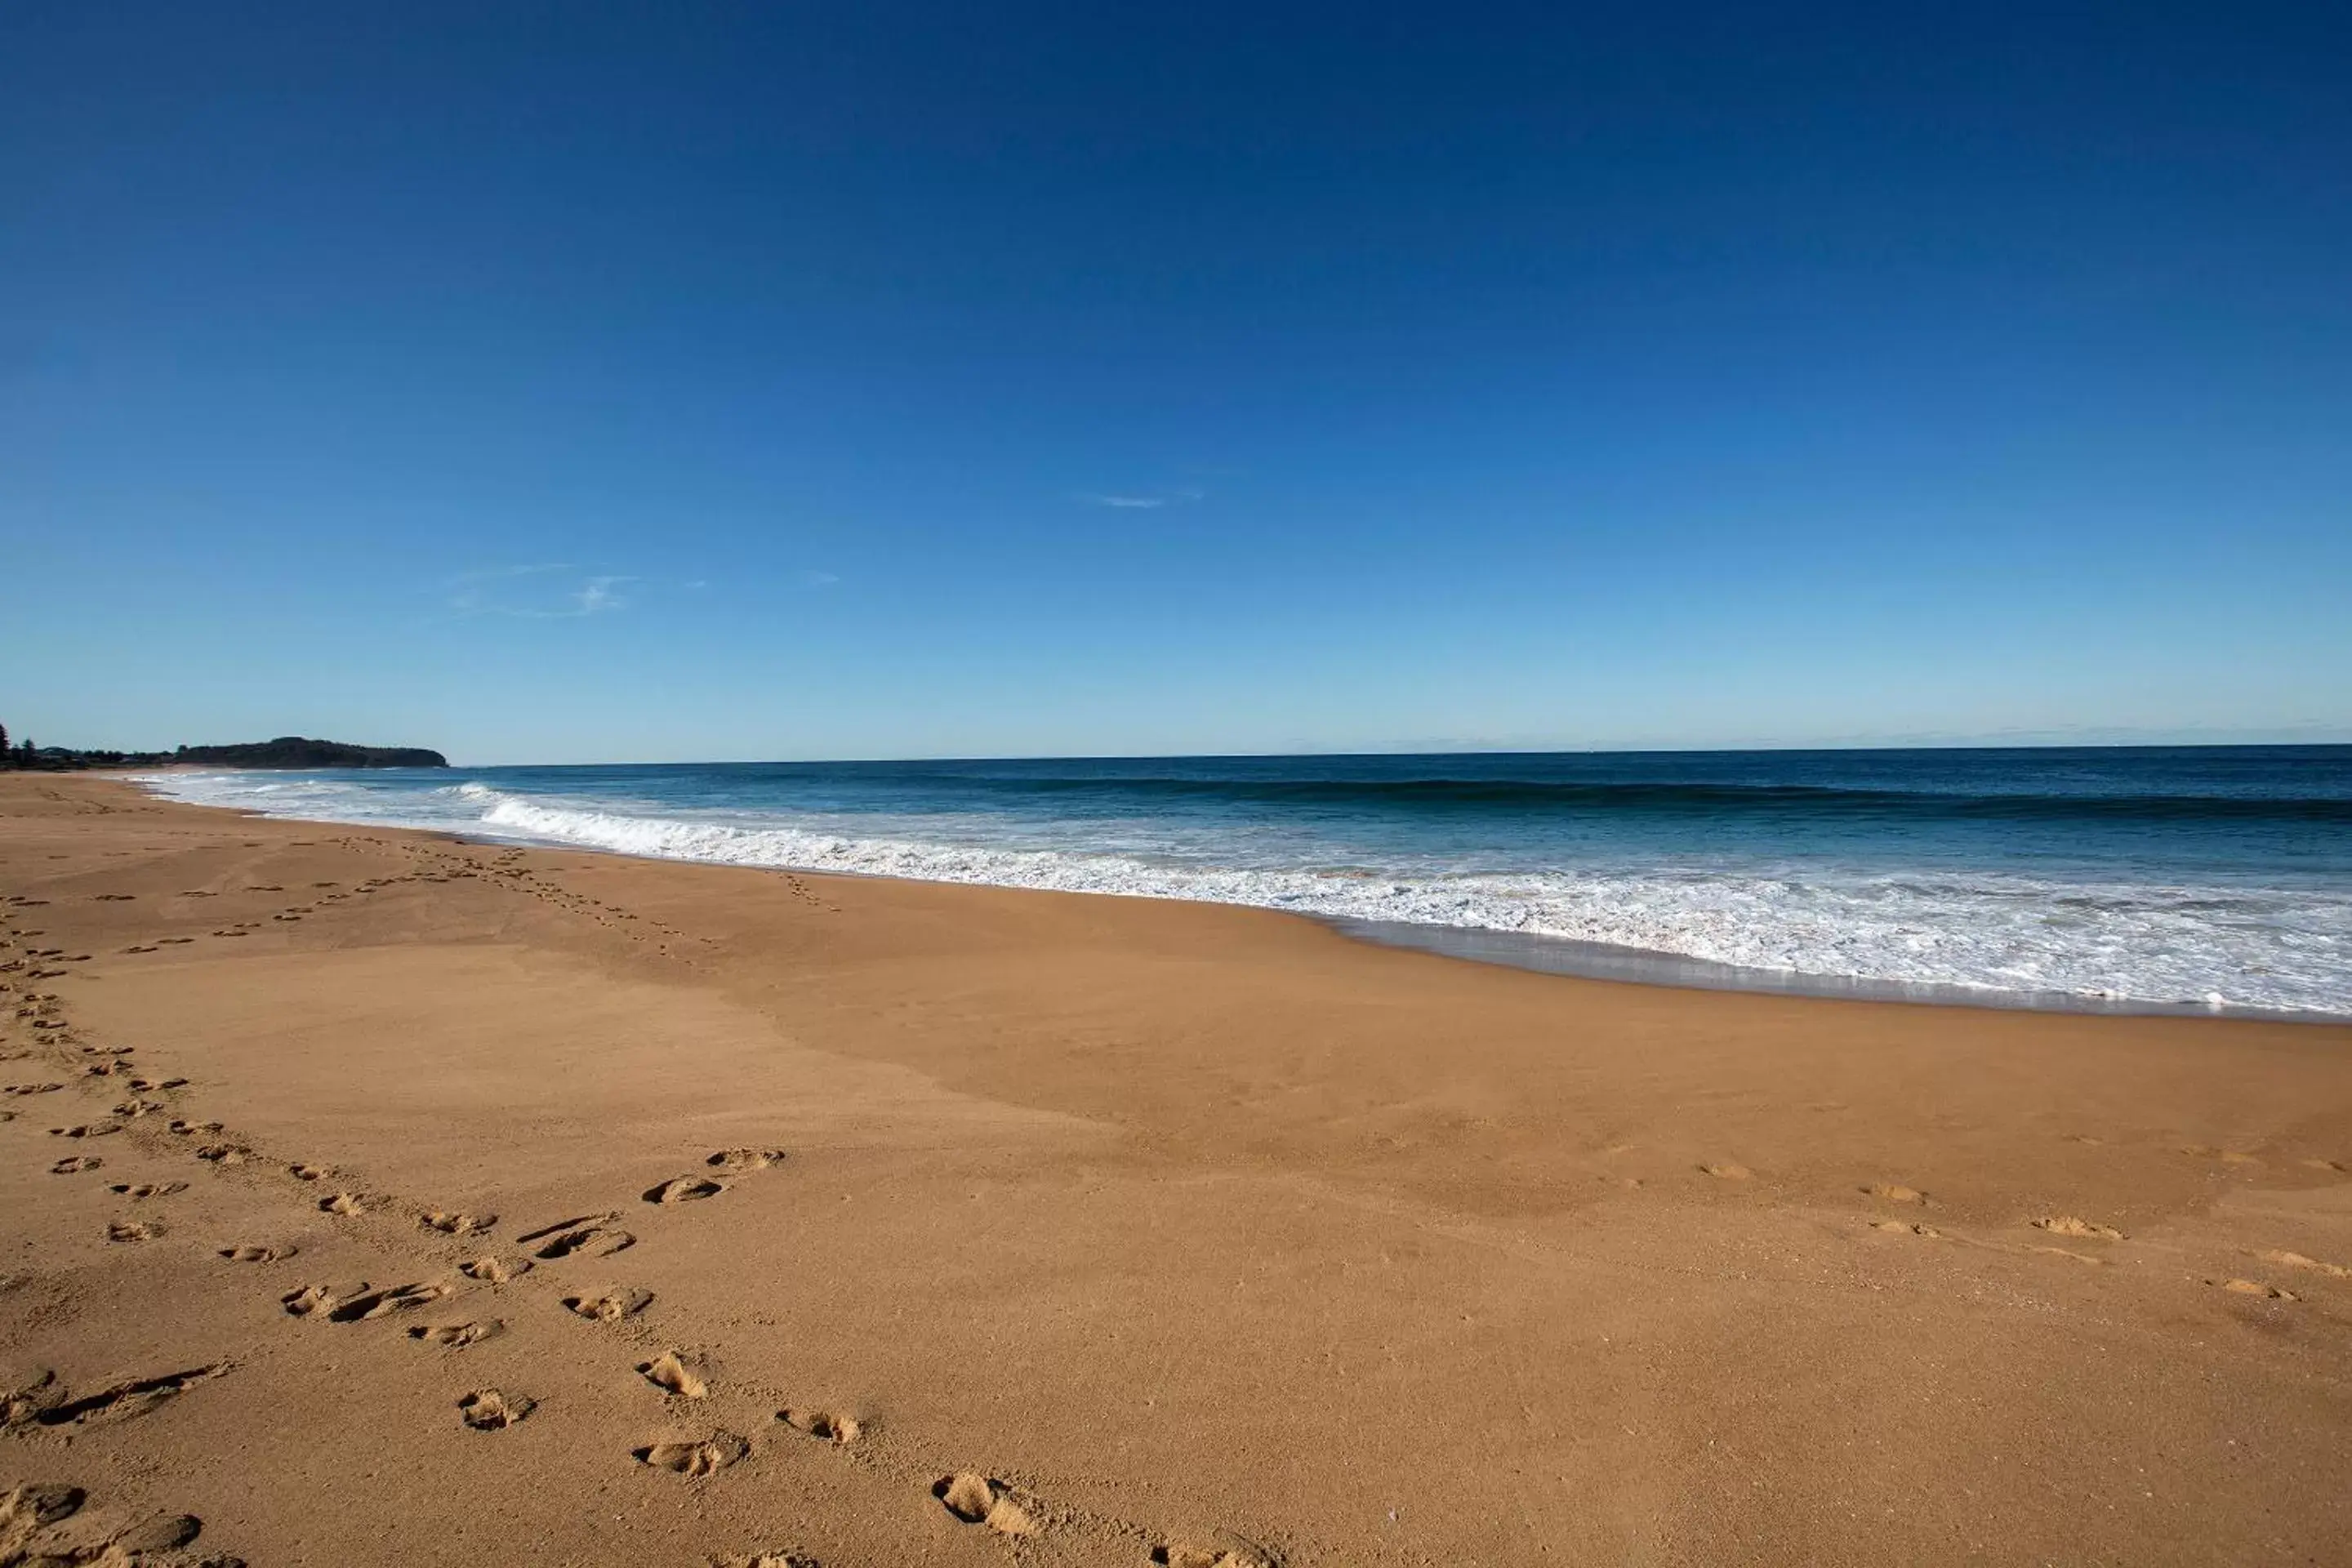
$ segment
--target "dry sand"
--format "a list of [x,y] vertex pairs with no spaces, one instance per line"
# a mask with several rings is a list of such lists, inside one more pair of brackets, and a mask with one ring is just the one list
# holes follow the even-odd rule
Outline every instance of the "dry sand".
[[2053,1016],[1694,993],[1538,976],[1352,943],[1304,921],[1244,910],[663,865],[244,817],[152,802],[118,780],[0,778],[0,1082],[1,1479],[83,1489],[14,1495],[0,1554],[260,1563],[1785,1563],[2352,1562],[2352,1028]]

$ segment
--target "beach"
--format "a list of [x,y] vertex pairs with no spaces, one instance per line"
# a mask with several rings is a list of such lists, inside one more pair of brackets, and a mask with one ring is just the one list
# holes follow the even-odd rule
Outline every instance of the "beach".
[[120,777],[1,776],[0,1380],[8,1395],[3,1483],[80,1489],[86,1499],[43,1528],[21,1493],[0,1552],[154,1549],[149,1562],[982,1564],[2327,1563],[2352,1555],[2352,1025],[2001,1011],[1688,990],[1532,973],[1353,942],[1307,919],[1255,908],[668,862],[243,815],[155,799]]

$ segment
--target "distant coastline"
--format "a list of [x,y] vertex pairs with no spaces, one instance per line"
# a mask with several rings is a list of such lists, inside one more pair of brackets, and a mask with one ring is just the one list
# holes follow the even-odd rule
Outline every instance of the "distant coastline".
[[33,771],[82,771],[94,768],[189,765],[257,770],[417,768],[443,769],[449,765],[445,754],[426,748],[373,746],[287,735],[265,742],[194,746],[182,745],[172,751],[137,752],[36,746],[29,738],[15,747],[5,744],[5,731],[0,731],[0,767]]
[[449,765],[444,754],[425,748],[370,746],[298,737],[282,737],[267,742],[212,746],[181,747],[173,758],[176,762],[241,768],[299,769],[336,768],[446,768]]

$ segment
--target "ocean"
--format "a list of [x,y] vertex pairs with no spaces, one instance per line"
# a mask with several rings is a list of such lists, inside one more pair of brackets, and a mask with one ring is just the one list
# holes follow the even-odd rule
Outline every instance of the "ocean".
[[1255,905],[1322,917],[1359,935],[1540,968],[1674,983],[2020,1005],[2352,1016],[2352,746],[1327,756],[513,767],[317,773],[167,772],[145,781],[169,798],[303,819],[440,829],[476,838],[698,861]]

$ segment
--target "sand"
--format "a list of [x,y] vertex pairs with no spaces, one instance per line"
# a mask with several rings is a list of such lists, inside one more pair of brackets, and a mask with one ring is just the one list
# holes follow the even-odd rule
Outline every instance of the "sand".
[[1151,1564],[2352,1562],[2352,1029],[2332,1026],[2041,1015],[1692,992],[1536,975],[1357,943],[1268,911],[660,864],[242,816],[154,802],[120,780],[0,774],[0,1486],[37,1482],[0,1512],[0,1557],[354,1565],[427,1563]]

